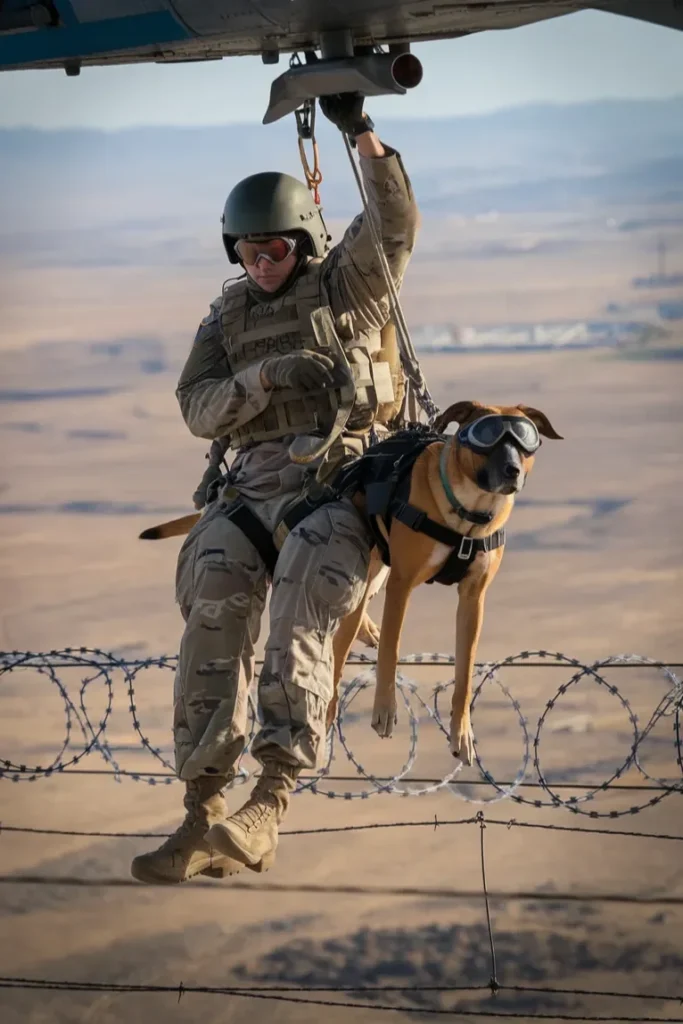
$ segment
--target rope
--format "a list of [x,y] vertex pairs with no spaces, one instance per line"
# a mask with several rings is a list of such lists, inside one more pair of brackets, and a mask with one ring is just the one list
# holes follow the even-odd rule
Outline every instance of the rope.
[[[295,116],[297,124],[298,149],[307,186],[313,194],[315,204],[319,206],[321,202],[319,188],[323,180],[319,159],[319,149],[315,134],[315,99],[306,100],[301,108],[295,111]],[[313,168],[311,168],[305,148],[305,139],[312,143]]]
[[[365,189],[354,158],[349,137],[342,132],[347,152],[358,188],[376,252],[389,293],[389,300],[405,370],[415,390],[417,399],[431,423],[440,413],[432,398],[422,374],[412,342],[399,297],[378,232],[370,211]],[[321,201],[319,187],[323,180],[320,164],[319,148],[315,135],[315,99],[310,99],[294,112],[296,117],[298,150],[307,187],[312,192],[315,204],[319,206]],[[305,147],[305,141],[310,141],[312,146],[313,162],[312,168]]]
[[415,390],[418,401],[431,422],[439,415],[439,409],[433,400],[422,374],[402,308],[399,296],[374,219],[370,210],[367,196],[357,164],[354,158],[350,138],[342,132],[347,153],[361,198],[365,215],[388,291],[390,305],[405,370]]

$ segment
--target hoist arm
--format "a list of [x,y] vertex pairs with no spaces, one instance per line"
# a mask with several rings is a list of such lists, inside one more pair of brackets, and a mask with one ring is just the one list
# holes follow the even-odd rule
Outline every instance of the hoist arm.
[[[343,41],[344,48],[351,51],[349,55],[335,58],[318,58],[316,53],[306,53],[306,63],[293,62],[288,71],[281,75],[272,83],[269,104],[263,119],[263,124],[269,124],[293,112],[307,100],[345,93],[356,93],[364,97],[393,94],[402,95],[419,84],[423,74],[421,62],[403,46],[390,48],[390,52],[356,55],[352,44]],[[339,48],[330,45],[328,52]]]

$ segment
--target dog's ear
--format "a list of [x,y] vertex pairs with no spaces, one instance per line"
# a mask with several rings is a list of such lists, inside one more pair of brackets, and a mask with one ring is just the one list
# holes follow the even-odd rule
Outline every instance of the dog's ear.
[[472,416],[473,412],[482,408],[481,403],[474,401],[461,401],[452,405],[438,416],[434,425],[434,429],[439,433],[444,433],[447,426],[452,422],[463,423]]
[[541,411],[529,406],[523,405],[516,406],[523,414],[534,422],[540,434],[550,439],[565,439],[557,433],[546,415]]

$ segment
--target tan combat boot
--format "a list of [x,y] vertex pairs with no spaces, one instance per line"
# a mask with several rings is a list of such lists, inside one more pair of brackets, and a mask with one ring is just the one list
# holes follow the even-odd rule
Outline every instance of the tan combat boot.
[[157,850],[137,856],[132,860],[131,873],[136,880],[152,884],[175,884],[183,882],[200,873],[216,878],[222,878],[240,871],[244,864],[212,850],[204,838],[207,828],[227,816],[227,808],[222,791],[228,780],[222,777],[206,777],[187,782],[184,803],[187,813],[182,825]]
[[294,788],[300,768],[275,760],[266,760],[263,765],[262,773],[255,786],[247,803],[236,813],[225,820],[215,823],[206,834],[206,840],[215,850],[252,868],[259,863],[263,871],[272,865],[278,843],[278,826],[288,809],[291,792]]

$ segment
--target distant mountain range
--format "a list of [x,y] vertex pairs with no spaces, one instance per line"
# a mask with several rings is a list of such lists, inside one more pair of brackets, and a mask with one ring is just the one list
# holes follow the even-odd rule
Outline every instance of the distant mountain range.
[[[190,128],[156,127],[119,131],[0,129],[0,257],[19,258],[40,248],[42,265],[64,257],[64,231],[79,232],[78,250],[86,261],[98,243],[98,229],[122,231],[128,239],[114,258],[126,263],[130,233],[169,230],[173,237],[152,260],[203,259],[196,233],[216,226],[227,190],[242,176],[263,169],[281,169],[301,176],[293,118],[282,124]],[[570,210],[580,204],[677,202],[683,200],[683,101],[682,97],[659,101],[608,101],[566,106],[543,105],[518,108],[486,115],[434,120],[389,120],[378,126],[383,138],[401,151],[424,215],[475,214],[491,211]],[[328,216],[346,218],[358,208],[358,197],[341,143],[331,126],[319,118],[324,205]]]

